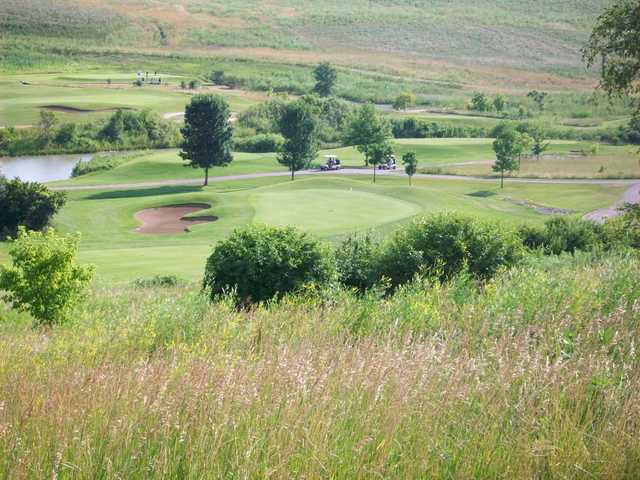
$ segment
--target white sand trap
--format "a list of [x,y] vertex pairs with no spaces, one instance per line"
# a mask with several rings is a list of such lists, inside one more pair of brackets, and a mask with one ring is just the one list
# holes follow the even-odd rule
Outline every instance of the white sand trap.
[[147,209],[139,211],[135,215],[136,219],[141,222],[141,226],[134,230],[135,233],[144,234],[174,234],[187,231],[190,226],[216,221],[218,218],[214,216],[203,216],[185,217],[185,216],[211,207],[207,204],[185,204],[181,205],[174,205]]

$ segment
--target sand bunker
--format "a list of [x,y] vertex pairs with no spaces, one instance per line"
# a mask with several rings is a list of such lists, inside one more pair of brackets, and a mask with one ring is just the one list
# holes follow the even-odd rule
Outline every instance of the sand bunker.
[[129,107],[117,107],[98,109],[86,109],[75,107],[60,105],[44,105],[39,107],[39,108],[50,111],[56,112],[78,114],[84,114],[104,112],[114,112],[118,110],[127,110],[132,111],[136,109]]
[[184,217],[195,212],[210,208],[209,204],[184,204],[182,205],[175,205],[153,208],[142,210],[136,213],[135,218],[143,224],[134,230],[135,233],[146,234],[173,234],[188,231],[189,227],[193,225],[212,222],[217,220],[218,218],[214,216],[202,216]]

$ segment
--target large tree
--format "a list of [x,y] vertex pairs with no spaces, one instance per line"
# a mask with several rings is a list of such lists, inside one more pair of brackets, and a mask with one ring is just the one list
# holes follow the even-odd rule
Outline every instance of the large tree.
[[318,150],[318,120],[311,105],[302,99],[289,104],[285,107],[279,123],[279,127],[280,131],[285,138],[285,142],[278,157],[278,161],[289,168],[291,172],[291,180],[294,180],[295,171],[307,168],[316,157]]
[[181,131],[184,139],[181,145],[182,149],[180,155],[191,167],[205,169],[204,185],[208,186],[208,169],[214,166],[227,166],[233,159],[231,152],[232,126],[230,122],[230,112],[228,104],[221,95],[200,94],[194,96],[185,109],[185,123]]
[[621,95],[633,97],[640,93],[640,3],[636,0],[619,0],[605,10],[605,11],[598,19],[588,42],[583,51],[584,58],[589,66],[593,66],[601,61],[601,87],[611,95]]
[[371,163],[375,145],[383,145],[391,135],[391,127],[387,121],[378,115],[374,106],[370,104],[366,104],[358,108],[354,115],[350,120],[344,140],[346,144],[356,146],[357,150],[365,156],[365,166]]
[[332,95],[337,81],[337,70],[329,62],[323,62],[316,67],[313,72],[316,83],[314,87],[314,91],[321,96],[328,96]]
[[504,173],[518,170],[520,166],[519,156],[524,150],[526,142],[524,135],[512,128],[504,128],[494,142],[493,146],[496,156],[496,161],[493,166],[493,170],[500,173],[501,183],[501,189],[504,185]]

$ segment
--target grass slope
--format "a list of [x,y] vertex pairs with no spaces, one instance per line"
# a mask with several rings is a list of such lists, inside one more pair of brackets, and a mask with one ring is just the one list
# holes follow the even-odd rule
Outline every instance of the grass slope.
[[504,273],[481,288],[463,278],[446,285],[415,284],[387,300],[332,291],[330,299],[294,298],[268,308],[237,312],[224,303],[208,304],[196,285],[175,289],[142,289],[98,285],[68,325],[45,330],[34,329],[29,318],[0,305],[0,396],[3,400],[1,412],[0,476],[7,478],[125,478],[129,479],[238,478],[318,478],[635,479],[640,468],[640,433],[636,419],[640,406],[638,367],[640,266],[637,256],[593,258],[580,256],[534,262]]

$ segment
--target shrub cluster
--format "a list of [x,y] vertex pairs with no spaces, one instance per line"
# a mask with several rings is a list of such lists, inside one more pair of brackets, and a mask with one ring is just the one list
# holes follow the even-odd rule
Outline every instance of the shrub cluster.
[[206,265],[203,286],[208,289],[213,297],[226,293],[233,294],[240,305],[266,301],[300,289],[310,284],[322,285],[332,280],[335,274],[335,268],[332,256],[327,248],[315,239],[291,227],[281,228],[258,225],[235,231],[229,238],[217,244]]
[[40,230],[47,226],[52,216],[65,204],[66,198],[64,192],[54,192],[38,182],[24,182],[19,179],[8,180],[0,175],[0,239],[15,235],[19,227],[23,226],[29,230]]
[[377,285],[389,291],[411,281],[419,275],[445,280],[465,270],[478,279],[488,279],[500,269],[512,266],[522,256],[524,249],[516,232],[503,230],[500,225],[480,221],[454,214],[441,214],[419,219],[401,229],[386,242],[379,242],[367,235],[348,238],[332,253],[315,240],[291,228],[253,227],[237,231],[227,240],[217,245],[207,263],[204,284],[214,296],[227,292],[234,293],[240,303],[260,302],[297,290],[310,283],[320,286],[335,279],[346,286],[362,292]]
[[247,137],[234,138],[233,144],[234,146],[234,150],[241,152],[254,153],[261,153],[276,152],[280,150],[284,143],[284,138],[278,134],[259,134]]
[[490,136],[491,130],[483,127],[462,125],[455,125],[430,121],[411,117],[402,119],[392,119],[392,132],[395,138],[484,138]]
[[166,148],[178,146],[180,138],[179,130],[173,122],[162,119],[148,111],[131,111],[119,110],[107,119],[84,123],[60,123],[55,115],[49,112],[41,112],[41,119],[37,127],[24,129],[9,128],[0,130],[0,155],[14,156],[32,154],[57,153],[94,152],[104,150],[142,149],[153,148]]

